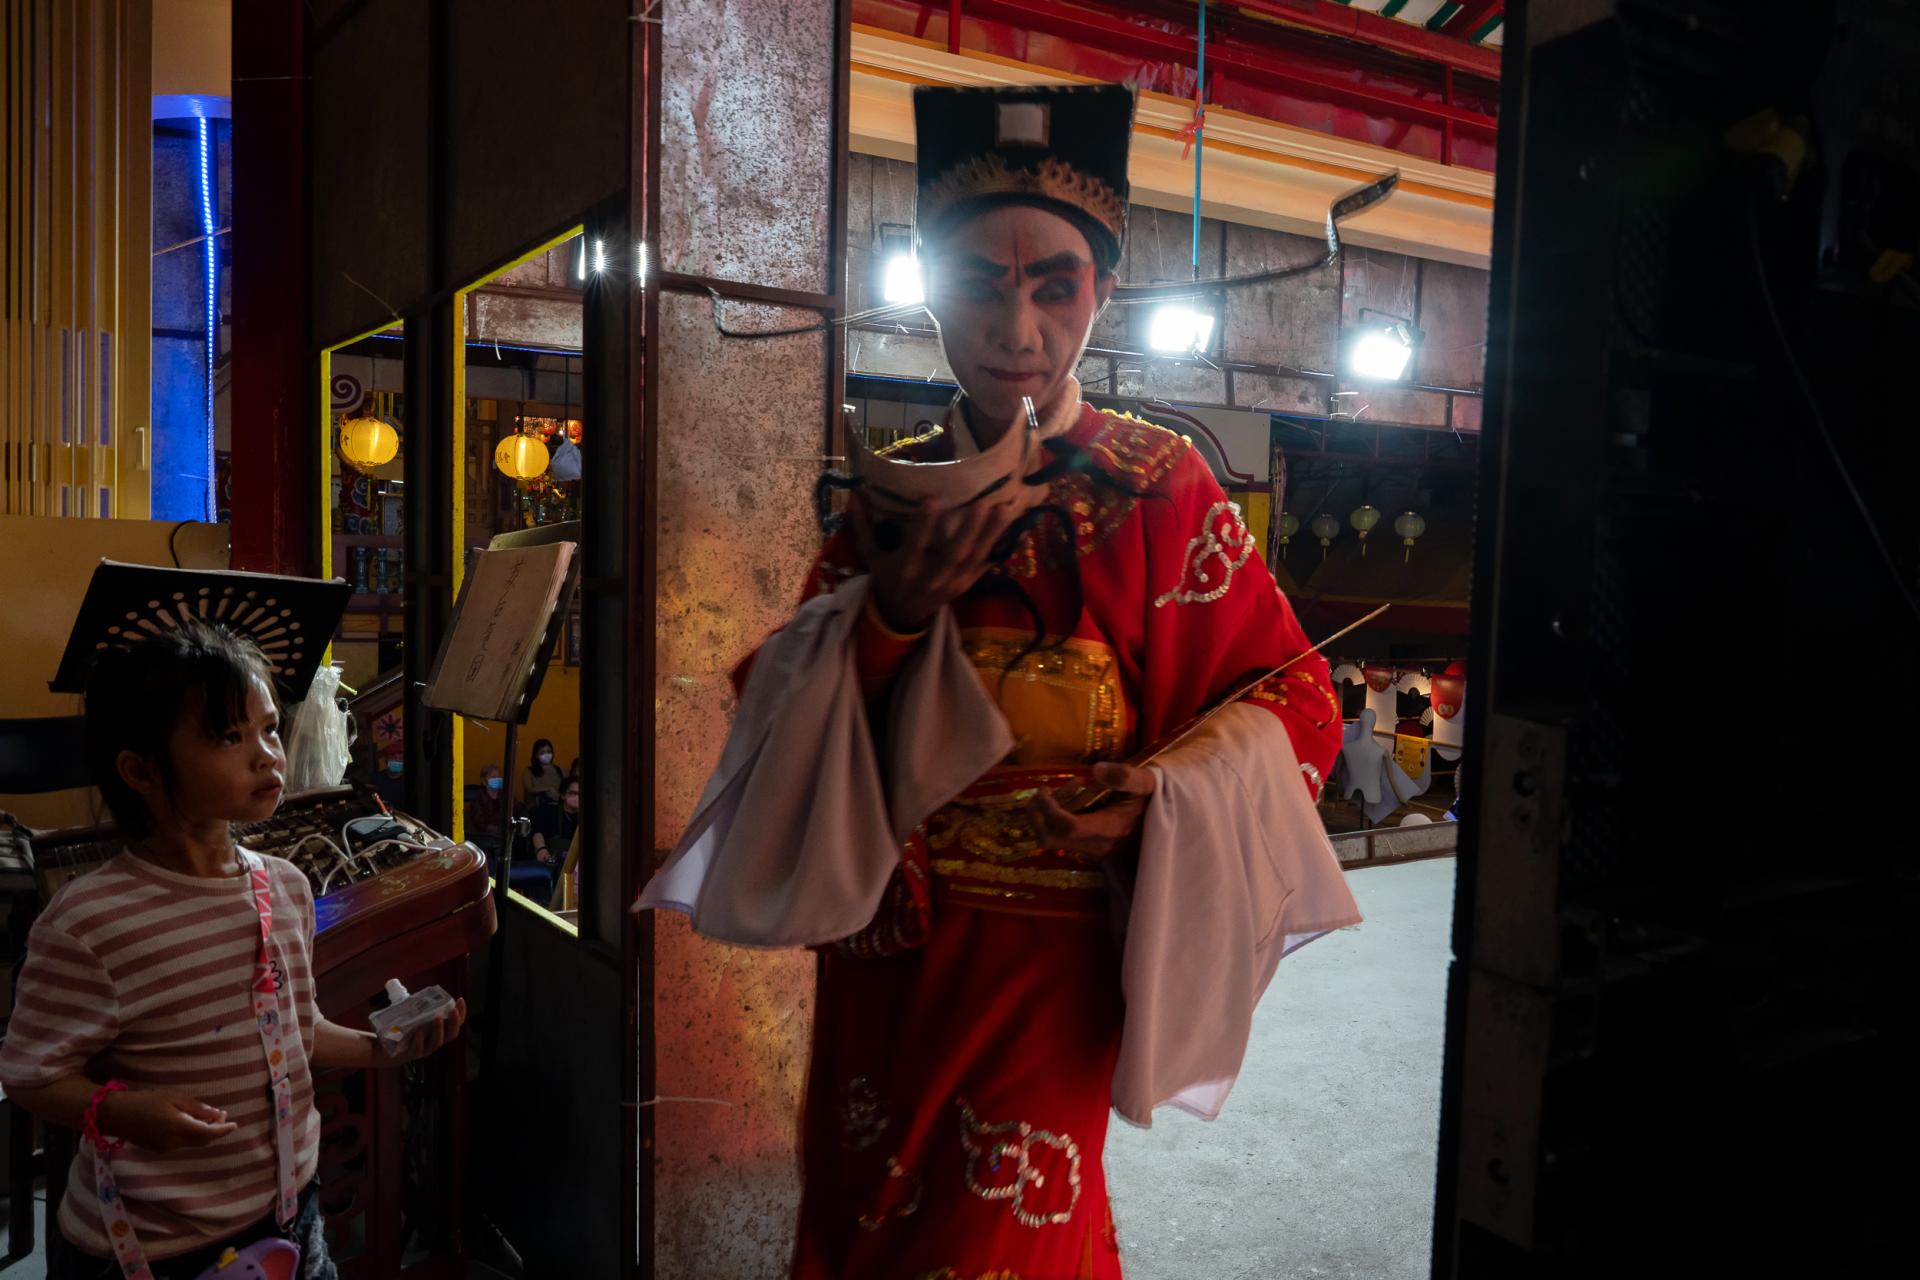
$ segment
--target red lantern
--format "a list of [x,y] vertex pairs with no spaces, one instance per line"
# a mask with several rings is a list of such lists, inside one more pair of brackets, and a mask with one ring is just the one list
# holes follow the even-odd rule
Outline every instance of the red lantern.
[[1464,666],[1459,662],[1449,664],[1441,674],[1432,677],[1430,684],[1430,701],[1435,714],[1445,720],[1451,720],[1463,710],[1466,679]]
[[1393,668],[1368,665],[1362,668],[1363,678],[1370,689],[1377,693],[1384,692],[1394,685],[1398,675]]

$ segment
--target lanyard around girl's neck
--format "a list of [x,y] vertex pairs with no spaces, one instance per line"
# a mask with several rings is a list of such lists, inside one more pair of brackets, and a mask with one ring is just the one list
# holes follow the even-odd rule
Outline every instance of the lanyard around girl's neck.
[[[239,856],[247,869],[250,895],[259,921],[260,934],[250,986],[251,1000],[270,1076],[271,1118],[275,1142],[277,1185],[275,1222],[284,1228],[296,1217],[299,1191],[295,1176],[293,1097],[283,1018],[278,997],[280,985],[270,949],[273,913],[270,872],[261,856],[242,849]],[[110,1154],[123,1143],[105,1139],[90,1125],[94,1149],[97,1195],[114,1255],[126,1280],[151,1280],[151,1271],[110,1168]]]

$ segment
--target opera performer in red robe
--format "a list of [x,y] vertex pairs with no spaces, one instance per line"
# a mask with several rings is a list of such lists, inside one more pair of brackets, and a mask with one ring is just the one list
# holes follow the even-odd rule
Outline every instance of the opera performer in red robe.
[[[1114,285],[1125,225],[1132,92],[1120,86],[918,90],[918,232],[931,312],[961,391],[937,431],[878,456],[855,444],[847,526],[828,537],[796,616],[752,657],[729,742],[685,837],[635,906],[682,909],[702,935],[738,945],[820,948],[823,954],[801,1140],[803,1189],[793,1274],[801,1280],[1117,1280],[1121,1266],[1102,1162],[1109,1108],[1141,1126],[1166,1102],[1212,1119],[1241,1067],[1254,1006],[1287,950],[1359,918],[1313,804],[1342,739],[1327,663],[1314,654],[1225,711],[1148,769],[1120,763],[1245,681],[1310,647],[1234,508],[1187,440],[1160,427],[1084,404],[1073,372]],[[1092,778],[1120,800],[1082,814],[1060,800]]]

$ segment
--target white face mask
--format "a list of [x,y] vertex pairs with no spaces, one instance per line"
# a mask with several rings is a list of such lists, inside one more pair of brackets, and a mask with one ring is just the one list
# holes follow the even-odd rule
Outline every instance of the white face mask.
[[553,757],[551,753],[541,753],[537,758],[538,763],[545,765],[551,764]]

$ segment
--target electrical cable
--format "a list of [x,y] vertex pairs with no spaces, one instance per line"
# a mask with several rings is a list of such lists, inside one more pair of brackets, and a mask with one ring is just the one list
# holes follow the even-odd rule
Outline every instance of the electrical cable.
[[1811,423],[1863,526],[1904,605],[1915,620],[1920,622],[1920,603],[1902,577],[1899,565],[1889,548],[1837,445],[1813,388],[1799,362],[1772,293],[1760,229],[1758,200],[1749,200],[1745,209],[1749,246],[1763,310],[1782,361]]
[[780,306],[787,305],[742,298],[725,298],[718,289],[710,286],[707,291],[711,297],[713,326],[721,336],[736,339],[764,339],[824,332],[863,323],[874,323],[903,319],[925,309],[923,303],[902,303],[867,309],[827,321],[780,329],[743,331],[729,329],[721,322],[719,308],[723,301],[759,306]]
[[1112,301],[1120,306],[1200,297],[1230,289],[1272,282],[1324,269],[1337,261],[1344,250],[1338,228],[1341,222],[1364,211],[1389,196],[1397,187],[1399,172],[1395,170],[1339,196],[1329,206],[1324,226],[1328,251],[1322,258],[1310,262],[1234,276],[1180,283],[1149,285],[1118,285],[1113,292]]

